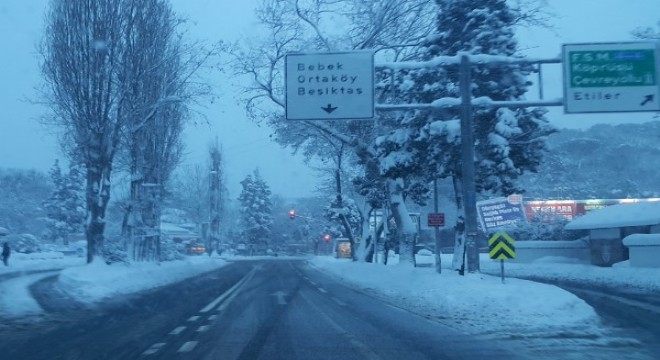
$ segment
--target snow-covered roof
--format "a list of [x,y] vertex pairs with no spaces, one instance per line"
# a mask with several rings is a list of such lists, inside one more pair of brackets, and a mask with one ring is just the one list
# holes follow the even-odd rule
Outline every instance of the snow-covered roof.
[[660,246],[660,234],[633,234],[628,236],[623,239],[623,244],[626,246]]
[[638,202],[640,203],[622,204],[610,206],[590,212],[582,216],[576,218],[564,227],[568,230],[581,230],[598,229],[653,225],[660,224],[660,202]]
[[584,248],[588,247],[587,243],[582,240],[574,240],[570,241],[520,241],[516,242],[515,247],[519,249],[567,249]]

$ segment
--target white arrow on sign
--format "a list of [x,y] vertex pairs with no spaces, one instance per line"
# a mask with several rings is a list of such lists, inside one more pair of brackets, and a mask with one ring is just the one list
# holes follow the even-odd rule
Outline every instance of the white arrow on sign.
[[276,297],[277,299],[278,305],[286,305],[287,303],[285,297],[286,297],[286,293],[280,290],[276,292],[271,294],[271,295]]

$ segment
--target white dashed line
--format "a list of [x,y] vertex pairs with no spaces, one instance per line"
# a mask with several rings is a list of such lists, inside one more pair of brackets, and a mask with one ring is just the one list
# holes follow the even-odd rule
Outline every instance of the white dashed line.
[[313,285],[315,286],[318,285],[314,282],[310,280],[309,282]]
[[165,343],[154,343],[150,348],[145,351],[144,351],[142,355],[151,355],[157,352],[163,347],[167,344]]
[[184,331],[186,328],[186,326],[180,326],[176,328],[169,333],[171,335],[177,335]]
[[196,321],[201,317],[199,316],[192,316],[186,321],[192,322]]
[[210,321],[214,321],[217,317],[218,315],[215,314],[208,317],[209,322]]
[[206,332],[208,329],[209,331],[210,325],[203,325],[199,327],[196,331],[199,332]]
[[189,352],[193,350],[197,344],[199,342],[195,341],[189,341],[185,343],[176,351],[180,353],[186,352]]
[[320,287],[319,286],[318,290],[323,293],[327,293],[328,292],[324,289]]

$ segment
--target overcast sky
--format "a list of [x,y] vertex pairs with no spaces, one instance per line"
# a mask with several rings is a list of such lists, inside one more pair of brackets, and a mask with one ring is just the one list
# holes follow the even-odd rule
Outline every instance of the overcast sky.
[[[47,0],[0,0],[0,168],[34,168],[47,171],[56,158],[61,158],[55,138],[37,122],[46,110],[25,100],[35,98],[34,87],[39,84],[40,76],[35,45],[40,39]],[[191,127],[186,131],[185,138],[188,151],[185,163],[201,163],[206,161],[206,150],[210,141],[217,135],[225,151],[226,167],[230,191],[233,198],[241,191],[238,182],[257,166],[274,192],[290,198],[310,194],[316,186],[315,173],[308,169],[299,158],[291,157],[289,150],[283,149],[269,140],[270,129],[258,127],[246,119],[242,109],[231,95],[236,91],[219,77],[212,81],[220,86],[221,100],[203,110],[211,124]],[[549,0],[549,11],[557,15],[552,20],[554,31],[539,29],[521,29],[518,34],[525,55],[536,57],[559,57],[562,43],[625,41],[631,40],[630,31],[639,26],[655,26],[660,19],[660,0]],[[175,10],[192,21],[190,35],[211,41],[236,39],[240,35],[248,34],[253,24],[253,11],[256,0],[227,1],[223,0],[172,0]],[[549,119],[558,127],[583,128],[598,123],[642,122],[652,120],[655,113],[578,115],[563,115],[563,109],[551,109]],[[547,99],[561,97],[561,73],[558,65],[544,70],[544,87]]]

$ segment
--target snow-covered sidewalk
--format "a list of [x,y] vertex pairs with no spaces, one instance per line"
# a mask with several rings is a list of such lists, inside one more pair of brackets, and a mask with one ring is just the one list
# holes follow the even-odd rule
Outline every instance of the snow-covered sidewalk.
[[[468,274],[462,277],[449,269],[438,275],[433,268],[414,268],[403,265],[387,266],[353,262],[326,257],[316,257],[310,260],[310,264],[353,285],[389,299],[424,316],[435,319],[469,334],[490,335],[499,338],[515,338],[565,336],[570,333],[598,337],[602,334],[600,320],[593,308],[574,295],[557,287],[524,280],[509,278],[503,285],[499,277],[482,274]],[[443,257],[444,263],[449,265],[451,257]]]
[[59,252],[45,252],[41,253],[24,254],[20,253],[12,253],[9,259],[9,266],[3,266],[0,262],[0,278],[13,273],[21,273],[27,271],[33,271],[57,269],[61,269],[76,266],[81,266],[85,264],[86,260],[84,257],[66,256]]

